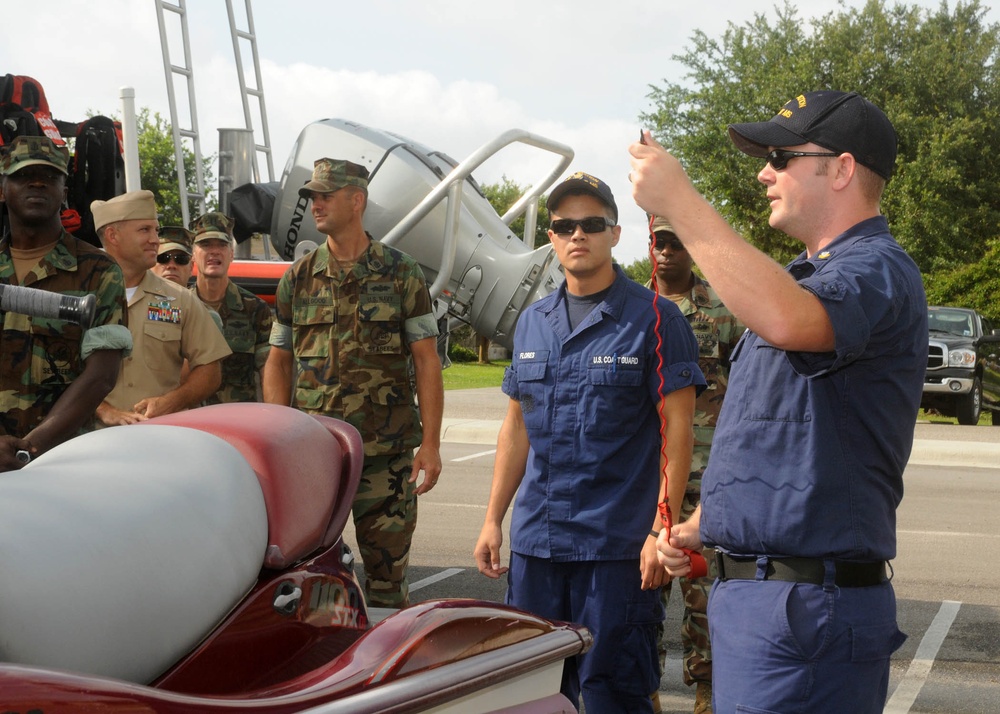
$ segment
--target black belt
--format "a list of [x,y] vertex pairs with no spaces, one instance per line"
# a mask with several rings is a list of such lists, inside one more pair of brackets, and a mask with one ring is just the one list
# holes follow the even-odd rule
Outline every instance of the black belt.
[[[821,559],[791,557],[769,559],[764,574],[764,580],[772,580],[823,585],[825,578],[825,561]],[[839,587],[865,587],[877,585],[887,580],[886,561],[858,562],[835,560],[835,584]],[[756,580],[758,568],[756,557],[742,558],[734,557],[720,551],[716,551],[716,561],[719,579],[723,581],[735,579]]]

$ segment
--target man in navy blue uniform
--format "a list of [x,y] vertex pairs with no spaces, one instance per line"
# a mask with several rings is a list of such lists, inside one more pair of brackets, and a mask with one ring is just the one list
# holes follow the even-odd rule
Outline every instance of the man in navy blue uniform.
[[[551,219],[549,238],[565,271],[565,285],[527,309],[516,324],[513,360],[504,377],[502,389],[511,399],[500,431],[487,517],[474,552],[480,572],[494,579],[508,573],[507,603],[544,616],[586,625],[595,637],[594,647],[565,668],[562,692],[575,704],[581,695],[588,712],[653,712],[649,692],[659,689],[656,626],[663,616],[658,590],[667,577],[657,561],[655,539],[661,527],[655,513],[660,490],[661,438],[664,434],[671,508],[677,520],[689,472],[693,438],[692,421],[696,391],[706,384],[698,367],[698,348],[690,326],[673,303],[654,294],[631,280],[612,261],[611,250],[620,238],[617,207],[608,185],[592,176],[578,172],[552,189],[547,205]],[[501,566],[502,520],[517,492],[512,520],[509,569]]]
[[659,557],[672,576],[687,573],[687,557],[677,547],[716,546],[719,577],[709,598],[715,714],[740,711],[877,713],[885,706],[891,653],[906,639],[897,627],[895,598],[886,564],[896,553],[895,512],[902,495],[902,474],[909,456],[926,363],[927,337],[926,300],[918,268],[891,236],[878,204],[896,158],[896,134],[884,112],[856,93],[818,91],[792,98],[771,121],[730,125],[729,136],[740,151],[766,161],[758,176],[771,207],[770,225],[803,242],[805,251],[784,269],[739,237],[696,191],[675,159],[655,144],[633,144],[633,193],[640,207],[667,218],[719,295],[749,330],[733,352],[728,394],[717,425],[712,458],[703,479],[701,510],[658,540]]

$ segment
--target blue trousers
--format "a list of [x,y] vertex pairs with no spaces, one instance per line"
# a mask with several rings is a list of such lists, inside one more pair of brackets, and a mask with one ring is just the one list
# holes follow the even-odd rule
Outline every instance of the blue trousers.
[[557,562],[511,553],[506,603],[548,618],[585,625],[594,637],[594,645],[588,652],[568,661],[564,670],[562,692],[575,705],[580,699],[581,691],[586,712],[600,714],[633,714],[653,711],[649,693],[659,690],[656,626],[664,617],[658,590],[641,591],[639,560],[608,561]]
[[890,656],[907,638],[897,627],[895,594],[890,583],[860,588],[840,588],[833,584],[832,560],[825,585],[756,580],[716,581],[709,598],[708,611],[713,659],[713,711],[717,714],[741,712],[795,714],[821,714],[826,713],[881,714],[885,705],[889,676]]

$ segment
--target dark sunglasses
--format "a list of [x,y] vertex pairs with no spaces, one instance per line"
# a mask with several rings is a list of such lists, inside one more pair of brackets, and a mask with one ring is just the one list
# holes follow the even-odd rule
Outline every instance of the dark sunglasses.
[[793,151],[781,149],[774,149],[766,154],[764,157],[767,163],[775,170],[782,170],[786,168],[790,160],[794,158],[811,156],[816,157],[835,157],[840,155],[839,153],[829,152],[813,152]]
[[583,232],[589,234],[599,233],[614,225],[604,217],[587,217],[579,220],[569,219],[558,219],[551,222],[550,229],[553,233],[562,235],[571,234],[575,231],[576,226],[580,226]]
[[686,250],[680,239],[673,235],[665,232],[658,232],[653,235],[655,236],[654,245],[655,250],[660,251],[664,250],[668,245],[671,250],[676,252]]
[[191,260],[191,256],[185,253],[168,252],[168,253],[159,254],[156,259],[159,264],[164,265],[168,264],[172,259],[177,265],[183,266],[187,265]]

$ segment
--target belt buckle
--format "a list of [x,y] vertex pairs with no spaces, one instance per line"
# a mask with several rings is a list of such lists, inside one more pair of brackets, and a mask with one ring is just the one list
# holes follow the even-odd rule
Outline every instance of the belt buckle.
[[727,580],[724,563],[725,559],[725,553],[719,548],[714,548],[715,557],[715,561],[717,569],[717,576],[719,580],[723,582]]

